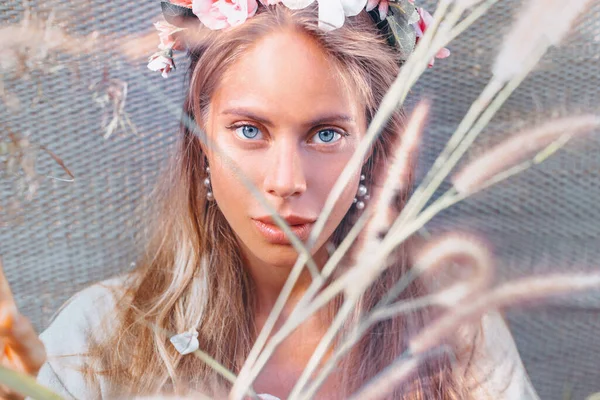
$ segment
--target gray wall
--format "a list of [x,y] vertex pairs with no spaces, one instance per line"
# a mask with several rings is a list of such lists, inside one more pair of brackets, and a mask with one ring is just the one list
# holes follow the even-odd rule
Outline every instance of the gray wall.
[[[150,190],[163,166],[177,132],[177,112],[169,113],[167,103],[179,107],[183,92],[184,58],[176,59],[180,70],[166,81],[145,68],[145,58],[127,59],[117,50],[124,36],[150,33],[159,11],[158,2],[145,1],[132,8],[132,2],[119,1],[84,0],[31,2],[34,10],[45,18],[52,9],[71,35],[78,36],[97,31],[103,37],[100,45],[90,54],[59,54],[38,64],[27,79],[3,70],[4,89],[19,98],[21,108],[10,109],[0,102],[1,141],[6,141],[8,131],[30,136],[32,142],[43,144],[63,159],[77,179],[72,183],[44,179],[31,201],[17,194],[18,178],[0,173],[0,252],[4,259],[6,272],[22,310],[42,330],[60,304],[76,291],[89,284],[128,269],[135,260],[142,216],[148,206]],[[498,258],[498,281],[536,273],[598,269],[600,199],[600,137],[597,132],[584,141],[575,141],[546,163],[441,214],[428,229],[434,233],[456,228],[481,233],[492,243]],[[510,322],[530,375],[543,399],[581,398],[600,389],[599,296],[588,295],[559,302],[554,306],[508,312]],[[473,155],[524,125],[545,120],[548,116],[598,110],[600,63],[600,2],[596,1],[579,28],[560,49],[552,50],[494,120],[487,132],[474,148]],[[492,59],[519,1],[503,0],[479,24],[450,46],[453,55],[426,72],[412,93],[409,105],[424,96],[433,100],[433,113],[427,127],[419,171],[426,170],[487,80]],[[101,125],[104,110],[96,103],[90,85],[100,82],[107,72],[109,78],[127,82],[128,93],[125,108],[138,133],[122,129],[104,140]],[[24,8],[18,0],[0,4],[0,27],[20,22]],[[64,177],[60,168],[45,154],[38,155],[38,171]],[[0,47],[5,55],[7,41],[0,35]]]

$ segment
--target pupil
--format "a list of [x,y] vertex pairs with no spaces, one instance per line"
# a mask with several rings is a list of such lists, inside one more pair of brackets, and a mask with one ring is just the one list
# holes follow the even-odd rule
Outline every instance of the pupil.
[[324,142],[329,142],[333,139],[334,135],[334,132],[331,130],[325,130],[320,132],[319,133],[319,138]]
[[244,126],[242,131],[245,137],[246,136],[248,138],[253,138],[257,136],[258,132],[258,131],[255,127],[249,126]]

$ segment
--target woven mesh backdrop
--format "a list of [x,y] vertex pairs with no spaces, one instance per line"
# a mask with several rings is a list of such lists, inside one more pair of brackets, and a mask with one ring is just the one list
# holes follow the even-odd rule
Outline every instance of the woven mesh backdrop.
[[[54,0],[29,3],[30,16],[26,17],[26,7],[21,1],[7,0],[0,5],[1,141],[9,143],[11,134],[29,138],[29,149],[43,144],[77,177],[74,182],[40,178],[38,188],[28,175],[15,176],[3,170],[0,181],[0,252],[19,306],[41,331],[48,324],[52,315],[67,298],[88,284],[128,270],[136,258],[140,222],[150,201],[149,194],[176,137],[180,104],[184,92],[185,58],[176,59],[179,72],[165,80],[145,67],[146,57],[156,45],[152,25],[159,13],[159,2],[145,1],[142,6],[121,0]],[[574,141],[546,162],[441,214],[428,228],[430,234],[457,228],[481,234],[492,244],[498,258],[498,281],[539,273],[597,269],[600,256],[600,131],[582,140]],[[508,316],[524,362],[542,399],[580,399],[600,390],[600,297],[587,294],[529,310],[509,311]],[[596,2],[561,48],[553,49],[509,101],[471,151],[473,155],[522,126],[581,111],[598,111],[600,75],[600,2]],[[429,122],[420,161],[421,174],[429,166],[490,76],[490,64],[520,1],[504,0],[450,46],[453,54],[424,75],[411,95],[409,106],[422,97],[433,99],[433,112]],[[24,37],[15,29],[27,19],[63,29],[70,43],[80,43],[80,49],[37,50],[38,40],[29,39],[27,53],[22,54]],[[47,151],[39,150],[34,155],[38,173],[67,179],[69,177]],[[107,132],[116,109],[120,120],[113,133]],[[114,94],[127,92],[124,104],[113,104]],[[84,48],[97,35],[93,52]],[[424,5],[434,10],[435,1]],[[124,37],[129,44],[124,55]],[[10,162],[4,153],[2,162]]]

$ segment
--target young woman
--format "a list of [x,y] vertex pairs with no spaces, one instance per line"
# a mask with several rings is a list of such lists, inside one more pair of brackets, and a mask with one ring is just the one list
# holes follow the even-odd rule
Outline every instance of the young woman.
[[[356,148],[390,84],[398,74],[402,56],[364,9],[366,3],[348,1],[322,2],[301,6],[292,1],[243,1],[172,1],[170,19],[188,27],[191,14],[203,23],[186,42],[191,60],[188,94],[183,108],[207,134],[206,144],[185,124],[171,164],[156,191],[160,200],[147,249],[133,272],[101,283],[80,292],[69,301],[41,337],[47,353],[45,364],[41,344],[34,341],[31,326],[21,319],[14,320],[15,332],[3,331],[5,343],[12,356],[3,358],[6,365],[35,375],[40,367],[38,380],[66,398],[89,399],[129,398],[160,393],[186,394],[197,390],[221,398],[230,387],[222,377],[192,354],[181,354],[169,340],[169,333],[196,330],[200,348],[234,373],[238,372],[267,317],[298,255],[287,236],[274,224],[268,212],[239,179],[240,173],[249,179],[301,240],[306,240],[333,185]],[[526,376],[509,331],[499,315],[487,315],[473,332],[449,339],[455,352],[426,361],[408,383],[396,389],[392,399],[526,399]],[[428,311],[417,311],[376,324],[330,376],[316,396],[321,399],[345,399],[406,350],[408,339],[433,317]],[[364,189],[373,190],[395,142],[401,139],[403,120],[399,110],[374,144],[362,168],[344,190],[311,252],[317,266],[323,267],[331,246],[338,245],[363,209]],[[340,303],[334,302],[300,326],[276,351],[254,383],[253,390],[286,399]],[[405,251],[401,248],[388,271],[365,294],[360,304],[363,309],[371,308],[409,268]],[[181,35],[176,43],[162,24],[161,53],[153,57],[150,67],[166,74],[172,69],[171,50],[182,45]],[[282,315],[288,315],[311,281],[308,271],[299,280]],[[328,14],[327,6],[339,2],[346,15]],[[425,286],[417,281],[407,295],[423,296]],[[385,14],[385,3],[378,10]]]

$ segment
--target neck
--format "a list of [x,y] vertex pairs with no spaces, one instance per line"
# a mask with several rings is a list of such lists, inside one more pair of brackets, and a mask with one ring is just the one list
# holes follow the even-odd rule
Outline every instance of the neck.
[[[249,253],[245,258],[245,266],[248,270],[253,281],[255,289],[256,307],[257,314],[262,315],[268,315],[273,307],[293,268],[294,264],[288,265],[276,265],[260,260]],[[282,316],[287,316],[304,294],[312,282],[312,278],[310,273],[305,265],[294,286],[283,310]],[[321,249],[312,257],[320,271],[327,259],[327,253],[325,249]]]

